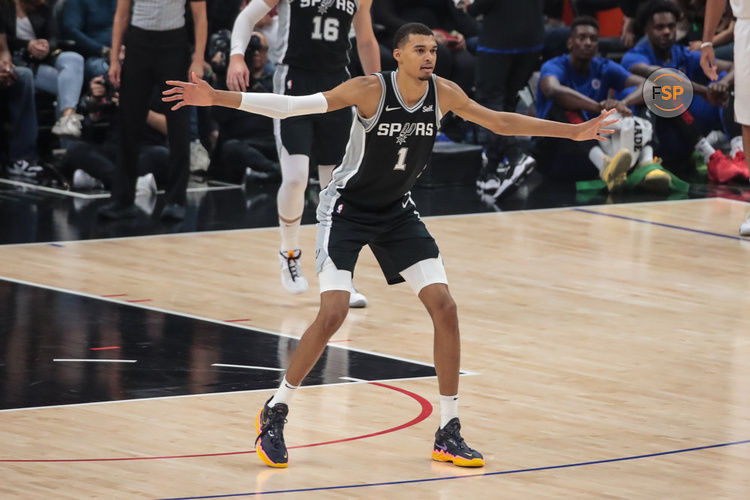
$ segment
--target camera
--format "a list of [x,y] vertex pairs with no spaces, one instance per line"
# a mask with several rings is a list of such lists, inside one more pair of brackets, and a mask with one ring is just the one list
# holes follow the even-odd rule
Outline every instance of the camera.
[[101,96],[93,96],[90,91],[81,101],[81,107],[86,114],[99,113],[103,113],[108,114],[114,112],[117,106],[115,97],[116,93],[116,89],[109,79],[108,73],[106,73],[102,75],[103,81],[101,84],[105,87],[105,93]]

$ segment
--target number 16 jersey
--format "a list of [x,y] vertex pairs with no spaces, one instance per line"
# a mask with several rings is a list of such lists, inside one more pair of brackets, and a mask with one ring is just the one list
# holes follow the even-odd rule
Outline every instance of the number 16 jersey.
[[278,6],[278,34],[280,46],[280,62],[286,65],[323,73],[333,73],[343,70],[349,63],[349,51],[351,47],[349,36],[353,18],[359,7],[359,0],[281,0]]
[[404,197],[410,190],[426,166],[438,132],[441,117],[437,95],[436,76],[432,76],[428,81],[426,92],[414,106],[408,107],[397,87],[397,71],[377,73],[383,90],[376,113],[367,120],[358,115],[353,123],[349,141],[343,161],[333,172],[333,179],[326,189],[330,196],[334,189],[342,199],[363,208],[382,208]]

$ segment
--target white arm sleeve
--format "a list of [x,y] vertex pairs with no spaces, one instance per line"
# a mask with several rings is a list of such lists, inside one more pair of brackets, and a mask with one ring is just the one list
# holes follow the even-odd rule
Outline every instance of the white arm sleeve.
[[300,96],[292,96],[269,93],[250,93],[242,93],[242,100],[238,109],[249,112],[280,119],[292,116],[314,114],[327,112],[328,108],[328,104],[327,100],[322,93],[317,93],[312,95]]
[[271,9],[264,0],[251,0],[248,4],[239,14],[235,20],[232,31],[231,38],[231,48],[230,55],[240,54],[244,55],[250,40],[252,32],[254,27]]

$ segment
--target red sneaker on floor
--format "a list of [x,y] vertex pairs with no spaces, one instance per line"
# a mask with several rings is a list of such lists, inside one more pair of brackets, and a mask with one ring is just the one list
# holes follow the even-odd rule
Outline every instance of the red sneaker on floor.
[[746,180],[750,180],[750,169],[749,171],[744,151],[738,150],[733,159],[733,161],[741,166],[744,172],[743,177]]
[[711,156],[708,163],[708,177],[709,181],[721,183],[726,183],[736,178],[747,179],[747,168],[745,164],[741,166],[734,160],[726,157],[722,151],[716,150]]

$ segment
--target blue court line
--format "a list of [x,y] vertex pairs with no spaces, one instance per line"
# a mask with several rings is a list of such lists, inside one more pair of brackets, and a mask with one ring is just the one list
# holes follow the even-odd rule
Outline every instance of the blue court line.
[[49,246],[58,247],[64,247],[65,245],[57,243],[48,243]]
[[573,210],[586,213],[605,216],[630,221],[632,221],[649,224],[662,227],[674,229],[706,235],[720,237],[735,240],[744,241],[745,239],[739,236],[733,236],[725,234],[699,230],[686,227],[662,223],[631,217],[613,214],[582,208],[573,208]]
[[468,478],[472,478],[523,473],[586,466],[656,457],[703,450],[746,444],[750,443],[750,439],[745,440],[688,448],[676,450],[609,459],[598,460],[559,465],[483,473],[464,475],[385,482],[304,488],[284,490],[253,492],[219,495],[188,497],[179,497],[163,500],[189,500],[237,497],[243,496],[318,491],[347,489],[367,487],[384,486],[419,483]]

